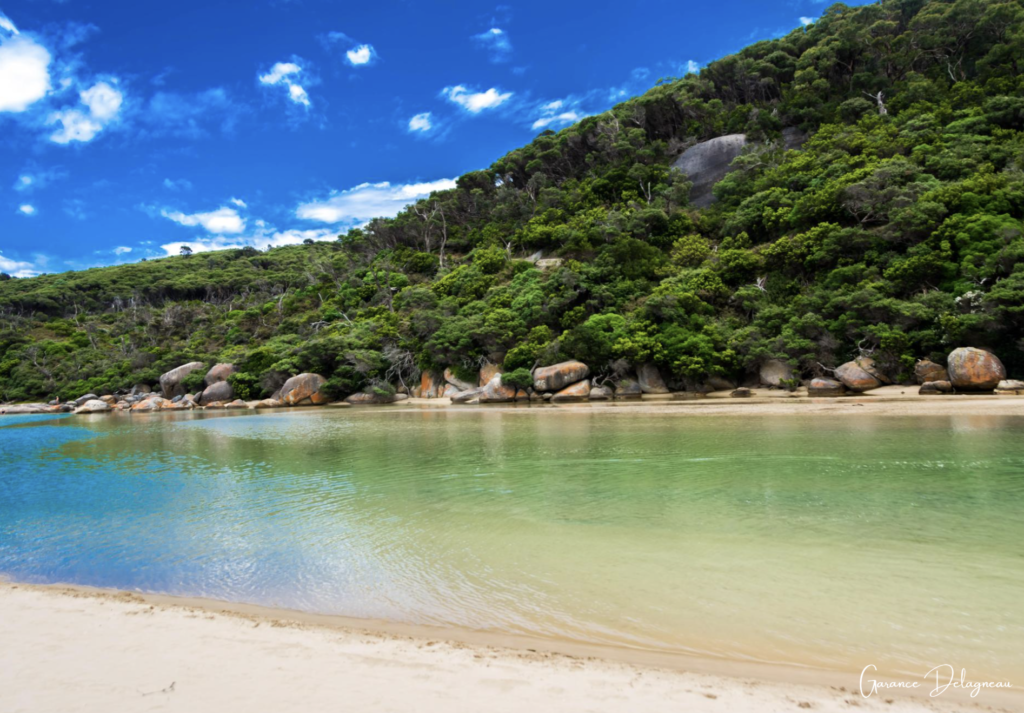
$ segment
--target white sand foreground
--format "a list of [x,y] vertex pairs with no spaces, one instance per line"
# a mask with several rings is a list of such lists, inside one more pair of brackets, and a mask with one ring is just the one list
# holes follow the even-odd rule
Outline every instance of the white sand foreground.
[[983,692],[978,700],[897,695],[862,699],[854,674],[846,686],[738,677],[643,666],[598,658],[366,631],[254,607],[66,587],[39,587],[0,582],[0,712],[71,711],[113,713],[148,711],[278,713],[295,711],[452,712],[548,711],[654,712],[872,711],[906,712],[970,710],[1011,711],[1024,699]]

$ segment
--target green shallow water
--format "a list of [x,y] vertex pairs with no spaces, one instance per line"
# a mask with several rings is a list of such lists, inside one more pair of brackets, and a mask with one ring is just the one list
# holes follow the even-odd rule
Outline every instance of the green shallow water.
[[1015,417],[713,416],[643,414],[615,408],[596,412],[517,408],[512,410],[394,411],[383,409],[247,414],[178,414],[0,421],[0,571],[20,580],[76,583],[213,597],[353,616],[557,637],[655,650],[796,663],[855,671],[872,662],[883,672],[921,674],[941,662],[968,669],[971,680],[1019,680],[1024,658],[1024,419]]

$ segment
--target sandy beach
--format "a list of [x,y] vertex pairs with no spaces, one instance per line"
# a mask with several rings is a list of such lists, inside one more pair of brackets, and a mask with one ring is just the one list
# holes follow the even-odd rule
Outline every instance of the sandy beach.
[[289,711],[561,711],[831,711],[862,710],[899,712],[973,710],[1010,711],[1024,709],[1024,700],[1012,692],[984,691],[973,701],[951,691],[936,699],[903,691],[864,699],[859,692],[857,675],[685,659],[644,662],[641,652],[603,651],[550,642],[533,642],[437,630],[373,626],[361,628],[348,620],[206,601],[58,586],[45,587],[0,582],[0,709],[9,713],[36,711],[130,712],[135,711],[243,711],[250,713]]
[[548,404],[524,403],[473,405],[453,405],[449,398],[413,399],[381,407],[357,407],[357,409],[380,408],[391,410],[427,408],[466,411],[484,411],[501,410],[527,412],[531,409],[556,409],[598,413],[631,412],[703,416],[722,415],[749,415],[868,414],[884,416],[1007,416],[1024,415],[1024,396],[985,394],[919,395],[917,385],[891,385],[860,394],[837,397],[809,397],[805,387],[794,392],[764,388],[751,389],[752,395],[746,398],[731,397],[729,391],[715,392],[701,396],[685,393],[668,394],[660,396],[645,395],[642,400]]

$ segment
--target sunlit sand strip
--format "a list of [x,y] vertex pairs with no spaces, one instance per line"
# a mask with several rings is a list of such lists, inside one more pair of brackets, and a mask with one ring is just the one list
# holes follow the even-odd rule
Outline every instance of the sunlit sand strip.
[[976,703],[950,692],[937,699],[901,692],[861,698],[857,674],[671,656],[477,632],[394,625],[210,601],[62,586],[46,587],[0,583],[0,710],[114,712],[166,710],[194,713],[242,710],[251,713],[290,711],[481,711],[649,711],[847,711],[852,709],[889,712],[976,710],[1014,711],[1024,709],[1024,697],[1013,691],[982,691]]

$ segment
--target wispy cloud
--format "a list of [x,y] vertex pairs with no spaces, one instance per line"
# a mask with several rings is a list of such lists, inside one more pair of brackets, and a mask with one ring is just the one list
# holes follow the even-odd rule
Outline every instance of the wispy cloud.
[[503,92],[493,87],[482,92],[471,91],[463,85],[448,86],[442,90],[441,95],[453,103],[473,114],[477,114],[485,110],[493,109],[504,103],[512,97],[512,92]]
[[495,27],[493,27],[483,32],[472,36],[473,41],[478,45],[487,50],[489,54],[490,61],[496,63],[501,63],[509,61],[513,52],[513,48],[508,34],[505,30]]
[[301,244],[306,240],[323,241],[337,239],[337,230],[333,228],[322,228],[302,230],[298,229],[280,230],[259,221],[251,234],[230,237],[220,236],[168,243],[160,246],[166,256],[180,255],[181,248],[187,246],[195,253],[228,249],[235,249],[247,246],[251,246],[261,250],[276,247]]
[[136,112],[137,134],[145,138],[168,136],[177,138],[196,139],[205,138],[215,131],[225,134],[232,133],[241,117],[249,111],[248,107],[237,101],[224,88],[212,88],[197,93],[187,94],[172,92],[157,92]]
[[377,217],[393,217],[405,206],[434,192],[453,188],[456,184],[454,179],[440,179],[434,181],[418,183],[393,185],[388,182],[364,183],[343,191],[334,191],[327,198],[300,204],[296,210],[296,216],[301,219],[340,225],[358,225]]
[[243,208],[247,208],[246,202],[238,198],[232,197],[229,202],[238,207]]
[[227,207],[221,207],[212,211],[200,213],[186,214],[179,211],[161,210],[160,215],[174,222],[187,227],[200,227],[210,233],[217,234],[236,234],[241,233],[245,230],[246,224],[245,219],[241,217],[235,209]]
[[273,87],[282,86],[286,88],[288,98],[292,102],[308,109],[311,105],[308,93],[300,81],[304,72],[303,67],[296,61],[289,62],[278,62],[266,73],[258,76],[258,80],[261,85]]
[[18,212],[23,215],[30,217],[36,215],[37,209],[33,205],[29,204],[21,204],[18,209]]
[[50,136],[50,140],[58,144],[68,144],[72,142],[89,142],[117,118],[124,100],[123,93],[107,82],[101,81],[79,93],[79,100],[84,109],[70,108],[52,113],[47,120],[48,125],[60,124],[59,128]]
[[169,178],[165,178],[162,185],[169,190],[174,191],[187,191],[192,189],[192,183],[186,179],[181,179],[173,180]]
[[36,167],[30,163],[18,176],[12,187],[16,191],[26,194],[39,190],[56,181],[67,177],[68,173],[58,167],[53,167],[42,169]]
[[567,108],[567,104],[566,100],[556,100],[541,105],[539,108],[541,116],[535,120],[531,126],[534,130],[556,126],[562,126],[573,123],[584,117],[577,110]]
[[20,278],[35,276],[41,273],[41,266],[35,263],[16,260],[4,257],[4,255],[0,253],[0,272]]
[[372,44],[364,42],[358,42],[342,32],[332,31],[318,37],[322,45],[328,50],[333,52],[337,45],[348,48],[344,53],[344,62],[353,67],[364,67],[374,65],[380,57]]
[[17,28],[11,20],[0,11],[0,31],[14,35],[20,34]]
[[423,112],[412,117],[408,123],[408,130],[411,132],[416,132],[425,133],[429,132],[433,129],[432,116],[431,112]]

